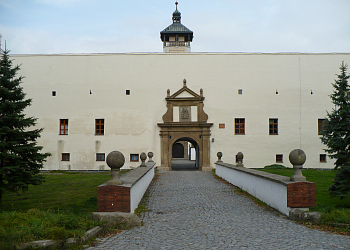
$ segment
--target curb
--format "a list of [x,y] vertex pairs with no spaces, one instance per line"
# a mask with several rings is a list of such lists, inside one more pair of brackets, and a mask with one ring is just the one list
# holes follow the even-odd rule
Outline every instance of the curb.
[[[56,247],[59,245],[59,241],[49,240],[41,240],[39,241],[34,241],[26,243],[22,243],[16,244],[16,249],[21,250],[23,250],[29,248],[36,248],[38,247],[47,249],[51,249]],[[66,247],[70,247],[74,245],[76,245],[80,243],[84,243],[89,240],[95,237],[103,230],[100,226],[97,226],[85,232],[84,236],[80,238],[68,238],[65,245]]]

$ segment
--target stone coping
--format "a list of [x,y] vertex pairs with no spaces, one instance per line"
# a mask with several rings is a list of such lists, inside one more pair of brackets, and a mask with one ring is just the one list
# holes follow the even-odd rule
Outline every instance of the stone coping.
[[[123,184],[119,185],[116,186],[120,186],[129,187],[131,188],[134,185],[156,165],[156,163],[154,162],[146,162],[146,166],[148,167],[140,167],[140,166],[136,168],[121,176],[120,177],[121,181],[122,179]],[[107,182],[104,183],[99,186],[99,187],[103,186],[107,186]]]
[[[236,167],[235,165],[222,162],[217,162],[214,164],[218,165],[238,171],[243,172],[247,174],[253,175],[258,177],[261,178],[267,179],[267,180],[279,183],[286,186],[291,183],[295,183],[297,181],[290,181],[290,177],[283,176],[275,174],[273,174],[257,170],[243,167]],[[306,182],[308,181],[304,181],[302,182]]]

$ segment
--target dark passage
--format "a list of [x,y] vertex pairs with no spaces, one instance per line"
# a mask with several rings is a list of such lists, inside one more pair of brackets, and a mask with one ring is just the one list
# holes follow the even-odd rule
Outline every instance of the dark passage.
[[187,159],[174,159],[173,157],[172,162],[172,170],[177,171],[182,170],[180,171],[187,170],[191,171],[198,170],[198,167],[196,167],[196,161],[191,161]]

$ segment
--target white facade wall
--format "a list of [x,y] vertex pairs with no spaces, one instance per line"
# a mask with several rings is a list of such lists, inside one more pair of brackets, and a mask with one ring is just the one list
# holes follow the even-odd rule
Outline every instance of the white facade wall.
[[[33,98],[33,104],[26,110],[27,114],[38,118],[38,127],[45,127],[38,144],[44,146],[44,151],[52,153],[45,164],[45,169],[83,169],[96,170],[104,166],[108,169],[106,163],[96,161],[95,154],[119,150],[124,154],[126,159],[125,168],[138,166],[140,162],[130,162],[129,154],[153,151],[155,155],[154,159],[160,166],[160,140],[158,123],[162,123],[162,117],[166,110],[166,102],[167,88],[173,94],[182,87],[182,80],[186,78],[188,87],[197,93],[203,88],[205,97],[204,110],[209,116],[208,122],[214,123],[211,137],[215,139],[211,144],[211,166],[215,167],[216,153],[221,150],[225,162],[234,163],[236,153],[240,151],[244,153],[244,166],[251,168],[258,168],[275,163],[275,154],[283,154],[284,165],[291,166],[288,159],[290,151],[297,148],[303,149],[308,156],[304,168],[333,168],[333,161],[327,158],[327,163],[319,163],[319,154],[323,154],[325,146],[321,144],[318,133],[318,119],[326,116],[326,110],[331,111],[332,107],[329,96],[333,90],[331,85],[339,72],[341,61],[350,62],[350,54],[284,54],[208,53],[168,54],[164,53],[136,54],[21,55],[12,55],[15,64],[22,64],[20,74],[24,76],[23,86],[28,98]],[[245,135],[234,135],[234,118],[245,118]],[[269,135],[269,118],[278,118],[279,126],[279,135]],[[103,136],[95,135],[95,119],[105,119],[105,132]],[[69,119],[68,135],[59,135],[59,119]],[[61,161],[61,153],[70,153],[70,162]],[[225,129],[219,129],[219,123],[225,123]],[[242,89],[242,95],[238,95],[238,89]],[[126,90],[130,90],[130,95],[126,95]],[[52,91],[56,91],[56,96],[52,96]]]

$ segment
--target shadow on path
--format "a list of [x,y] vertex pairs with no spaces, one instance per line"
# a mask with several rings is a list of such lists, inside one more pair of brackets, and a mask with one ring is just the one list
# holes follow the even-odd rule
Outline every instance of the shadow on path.
[[198,170],[198,167],[196,167],[196,163],[195,161],[191,161],[186,159],[172,159],[172,170],[177,171],[193,171]]

